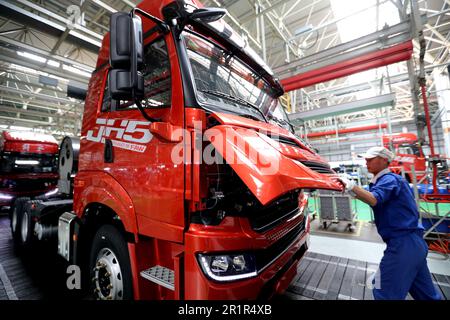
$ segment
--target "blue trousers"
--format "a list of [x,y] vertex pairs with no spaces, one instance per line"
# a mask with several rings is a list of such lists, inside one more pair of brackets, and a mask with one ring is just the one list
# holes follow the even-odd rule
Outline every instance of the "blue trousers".
[[409,292],[415,300],[441,300],[442,298],[437,288],[433,284],[430,272],[428,268],[426,258],[428,251],[427,245],[420,234],[413,232],[387,241],[387,247],[385,251],[375,278],[373,293],[375,300],[404,300]]

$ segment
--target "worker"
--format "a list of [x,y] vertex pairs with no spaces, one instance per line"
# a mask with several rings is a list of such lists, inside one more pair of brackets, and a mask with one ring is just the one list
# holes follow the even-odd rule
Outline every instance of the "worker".
[[364,154],[358,155],[366,160],[368,171],[374,175],[367,191],[356,185],[354,181],[342,177],[341,180],[346,192],[371,206],[374,212],[376,226],[379,234],[387,246],[374,279],[373,295],[376,300],[404,300],[409,292],[415,300],[442,300],[441,296],[433,283],[427,264],[426,258],[428,251],[427,245],[423,238],[423,227],[419,221],[419,213],[410,186],[402,176],[390,172],[388,165],[394,158],[394,153],[383,147],[372,147]]

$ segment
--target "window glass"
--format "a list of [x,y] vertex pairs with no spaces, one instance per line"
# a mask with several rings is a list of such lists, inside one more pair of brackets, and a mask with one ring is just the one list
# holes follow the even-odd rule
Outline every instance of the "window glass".
[[[144,80],[144,98],[141,105],[145,108],[170,107],[171,103],[171,80],[170,63],[166,44],[163,38],[159,38],[146,46],[144,50],[145,64],[143,72]],[[109,91],[108,81],[107,81],[103,100],[101,110],[106,111],[110,110],[111,104],[111,99]],[[118,107],[114,108],[114,100],[113,102],[113,109],[126,110],[136,108],[136,105],[131,101],[121,101]]]
[[[159,38],[145,47],[144,52],[145,66],[143,71],[144,81],[144,98],[142,101],[143,108],[169,107],[171,104],[171,80],[170,63],[166,44],[163,38]],[[132,102],[126,101],[121,101],[119,109],[131,109],[136,107]]]
[[397,153],[402,154],[408,154],[413,155],[420,156],[420,152],[418,147],[416,146],[401,146],[397,148]]
[[212,43],[192,33],[185,32],[184,37],[189,59],[191,65],[199,102],[206,105],[212,109],[216,109],[222,112],[236,113],[242,116],[255,118],[261,121],[266,120],[293,132],[284,109],[276,96],[272,87],[263,79],[261,75],[252,70],[231,53]]
[[399,147],[398,152],[400,154],[412,154],[412,149],[409,147]]
[[107,77],[106,81],[103,98],[101,110],[103,112],[110,111],[111,102],[111,98],[109,90],[108,79]]

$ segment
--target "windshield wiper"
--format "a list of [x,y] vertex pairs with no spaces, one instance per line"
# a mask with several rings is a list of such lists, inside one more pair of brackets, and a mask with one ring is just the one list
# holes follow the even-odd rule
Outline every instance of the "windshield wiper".
[[214,95],[218,97],[224,98],[231,101],[236,102],[249,107],[259,112],[266,123],[268,121],[263,112],[255,105],[241,98],[233,96],[230,95],[219,91],[209,90],[199,90],[202,92],[209,94]]
[[270,120],[273,120],[279,124],[284,125],[288,125],[291,129],[291,133],[306,146],[312,150],[316,150],[315,149],[312,145],[295,133],[295,130],[293,125],[288,121],[275,117],[271,117]]
[[291,133],[295,133],[295,131],[291,123],[283,119],[278,118],[274,116],[270,117],[270,119],[276,122],[282,126],[288,126],[290,129]]

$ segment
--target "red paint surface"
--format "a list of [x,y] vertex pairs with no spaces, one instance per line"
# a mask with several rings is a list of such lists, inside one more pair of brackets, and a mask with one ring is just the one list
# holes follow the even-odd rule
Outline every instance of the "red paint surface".
[[[91,203],[100,204],[109,208],[116,213],[127,232],[132,234],[138,243],[128,246],[132,267],[135,298],[150,299],[253,299],[257,297],[263,286],[276,276],[272,290],[282,292],[295,274],[292,270],[298,265],[299,259],[289,262],[293,254],[304,246],[309,235],[308,228],[287,247],[285,252],[260,274],[254,278],[220,284],[207,279],[200,269],[195,255],[200,252],[214,253],[235,251],[262,250],[276,242],[277,234],[289,232],[305,218],[299,215],[264,233],[257,233],[252,230],[247,218],[226,216],[218,226],[207,226],[190,223],[191,216],[199,207],[204,199],[207,181],[203,174],[204,167],[194,161],[202,151],[193,143],[195,134],[204,134],[215,145],[222,138],[223,148],[217,145],[217,150],[227,158],[238,154],[245,163],[241,165],[230,165],[258,199],[264,204],[293,189],[306,188],[320,188],[341,190],[332,177],[316,173],[301,165],[297,160],[325,161],[288,131],[273,125],[223,113],[216,113],[212,115],[220,124],[211,128],[207,128],[206,111],[184,105],[182,77],[174,41],[170,33],[165,37],[171,64],[172,94],[172,105],[168,108],[146,109],[147,114],[151,117],[161,119],[158,123],[147,124],[138,110],[101,112],[102,100],[108,68],[109,36],[105,35],[97,64],[101,68],[93,74],[89,84],[83,120],[80,144],[79,168],[74,187],[74,211],[81,218]],[[129,135],[134,139],[141,139],[147,131],[152,132],[152,137],[148,142],[140,144],[140,151],[113,146],[114,161],[110,164],[104,161],[105,142],[92,140],[103,130],[111,130],[107,138],[123,143],[125,135],[121,130],[134,121],[141,122],[135,131]],[[138,272],[155,265],[159,265],[175,270],[177,287],[175,293],[142,279]],[[260,172],[264,164],[250,161],[248,150],[254,150],[262,159],[280,161],[280,170],[272,175],[265,175]],[[143,1],[138,7],[161,19],[161,9],[172,1]],[[187,162],[174,164],[172,152],[181,145],[174,131],[183,129],[181,154]],[[267,134],[279,135],[294,142],[298,146],[291,146],[274,141]],[[248,141],[244,150],[232,142],[234,138]],[[144,33],[155,25],[143,19]],[[302,212],[305,208],[307,201],[303,198],[298,200]],[[282,275],[279,270],[289,263],[293,263]],[[200,122],[200,133],[194,130],[196,122]],[[219,138],[218,133],[225,133],[230,134]]]
[[286,92],[310,86],[316,84],[328,81],[360,72],[379,67],[410,59],[413,51],[412,41],[407,41],[407,42],[384,49],[369,53],[358,57],[310,71],[287,78],[280,80]]

